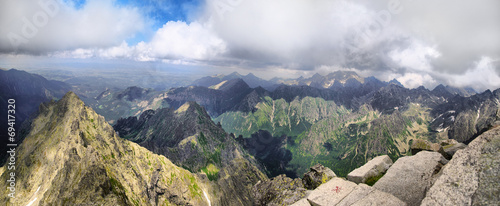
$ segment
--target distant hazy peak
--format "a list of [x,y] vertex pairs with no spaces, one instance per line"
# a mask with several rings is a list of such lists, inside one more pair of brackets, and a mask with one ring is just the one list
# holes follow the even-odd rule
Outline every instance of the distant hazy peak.
[[238,79],[233,79],[225,81],[220,85],[217,89],[224,91],[228,91],[236,89],[241,89],[241,88],[245,89],[250,87],[248,85],[243,79],[239,78],[236,78]]
[[393,84],[404,87],[404,85],[402,85],[399,81],[394,78],[395,79],[390,80],[389,83],[389,84]]

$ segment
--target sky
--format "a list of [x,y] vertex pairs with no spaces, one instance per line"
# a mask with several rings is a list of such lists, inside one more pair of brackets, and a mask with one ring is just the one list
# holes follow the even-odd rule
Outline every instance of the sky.
[[106,60],[122,65],[127,62],[164,65],[168,67],[184,65],[204,69],[206,73],[228,73],[233,70],[243,73],[251,72],[262,78],[269,79],[276,76],[287,78],[307,77],[316,73],[325,74],[339,70],[355,71],[364,76],[374,76],[385,81],[396,79],[411,89],[422,85],[432,89],[439,84],[461,87],[470,87],[479,90],[500,88],[500,0],[471,1],[433,0],[293,0],[190,0],[186,1],[166,0],[42,0],[35,1],[21,0],[0,0],[0,60],[2,67],[30,65],[36,60],[37,64],[60,62],[71,65],[71,61],[97,63]]

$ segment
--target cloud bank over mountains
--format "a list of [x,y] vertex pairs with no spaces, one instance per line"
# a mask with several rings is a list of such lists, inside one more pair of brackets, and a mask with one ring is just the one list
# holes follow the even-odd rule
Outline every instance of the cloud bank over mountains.
[[[146,9],[121,1],[106,0],[102,1],[88,0],[77,8],[71,1],[51,0],[40,0],[37,5],[25,0],[16,1],[6,0],[0,8],[0,52],[4,55],[44,55],[52,58],[125,59],[181,64],[193,64],[240,68],[254,71],[261,76],[266,72],[282,71],[299,76],[342,69],[355,70],[363,74],[376,76],[385,80],[395,78],[410,88],[422,85],[432,87],[440,83],[456,86],[471,86],[479,90],[500,87],[500,1],[488,0],[479,2],[465,1],[458,2],[450,0],[434,1],[389,0],[379,1],[357,0],[318,0],[313,2],[305,0],[290,1],[282,0],[267,1],[261,0],[207,0],[197,4],[198,8],[185,10],[190,20],[171,19],[155,27],[150,14],[144,13]],[[167,1],[172,4],[183,4],[175,1]]]

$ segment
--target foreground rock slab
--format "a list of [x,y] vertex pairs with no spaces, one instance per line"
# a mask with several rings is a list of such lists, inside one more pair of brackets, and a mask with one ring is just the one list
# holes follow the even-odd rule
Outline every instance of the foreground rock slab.
[[374,177],[379,176],[386,172],[393,163],[389,156],[387,155],[382,155],[384,156],[379,156],[369,161],[364,165],[361,167],[356,169],[347,175],[347,179],[350,181],[357,183],[366,183],[366,181],[370,178]]
[[292,206],[309,206],[311,205],[307,199],[305,198],[304,198],[300,200],[291,205]]
[[393,195],[403,201],[408,205],[413,206],[419,205],[424,197],[426,192],[432,185],[436,179],[436,175],[447,161],[440,153],[425,151],[421,151],[414,156],[404,157],[399,159],[391,166],[387,172],[373,187],[374,188]]
[[333,179],[317,188],[316,190],[312,191],[308,197],[300,200],[292,205],[293,206],[343,206],[359,205],[360,206],[368,205],[393,206],[404,206],[407,204],[390,194],[375,189],[365,184],[356,185],[355,183],[339,178],[333,178]]
[[452,160],[444,167],[441,175],[427,193],[425,198],[422,202],[423,205],[500,205],[500,126],[479,136],[469,144],[467,148],[457,151]]
[[311,205],[316,206],[320,206],[335,205],[339,203],[345,197],[351,193],[353,189],[358,186],[353,182],[347,181],[341,178],[336,177],[321,185],[310,194],[307,198]]
[[379,206],[406,206],[407,204],[390,194],[374,189],[373,191],[368,194],[368,195],[356,202],[349,205],[356,206],[364,206],[368,205]]

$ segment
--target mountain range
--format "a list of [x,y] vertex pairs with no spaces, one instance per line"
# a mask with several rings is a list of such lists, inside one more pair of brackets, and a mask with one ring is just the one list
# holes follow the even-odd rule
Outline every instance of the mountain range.
[[[333,170],[336,175],[342,177],[377,156],[388,155],[394,162],[403,156],[412,156],[412,142],[423,141],[434,143],[456,140],[467,145],[483,133],[500,124],[500,89],[478,93],[473,90],[440,85],[432,90],[422,87],[408,89],[395,80],[386,83],[373,77],[363,78],[353,72],[338,71],[324,76],[317,74],[309,78],[263,80],[251,74],[243,76],[236,73],[202,78],[189,85],[161,91],[134,86],[123,89],[104,88],[101,92],[91,91],[79,85],[73,85],[17,70],[0,71],[2,89],[0,96],[3,105],[11,98],[15,98],[19,108],[15,131],[19,131],[17,157],[19,163],[16,177],[19,184],[16,189],[20,198],[10,199],[3,195],[0,202],[7,204],[72,205],[86,204],[91,200],[94,204],[120,205],[253,205],[252,187],[284,174],[292,178],[299,178],[313,166],[319,163]],[[9,172],[5,166],[0,169],[3,178],[8,178]],[[0,186],[7,187],[5,180]]]
[[[95,204],[114,205],[250,205],[250,188],[258,181],[267,179],[234,140],[219,135],[227,135],[221,130],[217,137],[210,133],[185,140],[187,147],[178,147],[187,149],[195,147],[210,154],[201,162],[205,168],[195,172],[178,167],[164,156],[156,154],[130,141],[119,138],[117,134],[104,118],[88,107],[73,92],[69,92],[58,102],[43,103],[40,107],[39,115],[31,121],[29,133],[17,150],[16,180],[20,186],[16,186],[16,198],[10,198],[4,193],[1,199],[2,205],[30,205],[34,204],[45,205],[81,205],[91,201]],[[204,125],[197,121],[197,110],[201,108],[193,103],[185,106],[185,110],[178,110],[176,114],[183,112],[182,118],[195,121],[190,123]],[[10,174],[6,167],[2,167],[2,178],[8,179]],[[8,182],[1,181],[2,188],[8,188]],[[214,151],[209,151],[214,144],[220,144]]]

